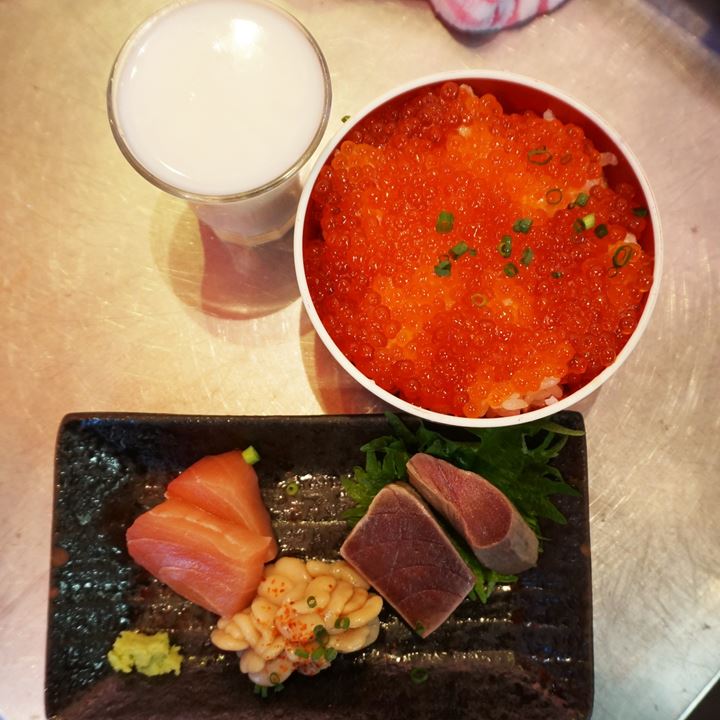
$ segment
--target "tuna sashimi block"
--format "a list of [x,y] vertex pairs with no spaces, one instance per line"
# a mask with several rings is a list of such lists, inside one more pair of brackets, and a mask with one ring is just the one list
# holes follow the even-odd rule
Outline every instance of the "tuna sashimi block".
[[479,475],[456,467],[448,462],[419,452],[408,461],[407,468],[410,482],[434,508],[446,518],[466,540],[479,560],[487,567],[500,573],[513,574],[529,569],[537,563],[538,553],[538,541],[536,536],[507,497],[491,483]]
[[276,556],[278,548],[273,532],[268,511],[261,497],[257,475],[253,467],[246,462],[241,451],[237,450],[221,454],[205,456],[186,469],[167,486],[166,497],[180,499],[192,504],[222,519],[236,523],[247,529],[270,539],[265,561],[270,561]]
[[254,597],[261,578],[270,539],[231,522],[220,518],[182,500],[168,499],[138,517],[126,532],[128,551],[134,561],[183,597],[221,616],[230,616],[246,608]]
[[473,575],[420,497],[405,483],[394,483],[383,488],[372,501],[367,512],[354,528],[341,547],[340,554],[349,563],[372,585],[419,635],[426,637],[445,621],[469,593],[475,583]]

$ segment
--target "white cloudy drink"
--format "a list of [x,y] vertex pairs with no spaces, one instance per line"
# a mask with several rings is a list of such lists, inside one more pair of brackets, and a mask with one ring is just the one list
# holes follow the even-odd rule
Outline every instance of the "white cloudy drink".
[[297,172],[316,148],[326,127],[330,101],[330,87],[326,64],[314,40],[294,18],[276,6],[262,0],[195,0],[169,6],[147,20],[130,38],[118,56],[109,87],[108,100],[112,129],[124,154],[141,174],[163,189],[190,200],[202,218],[218,229],[218,234],[237,235],[241,240],[266,239],[291,225],[298,189]]

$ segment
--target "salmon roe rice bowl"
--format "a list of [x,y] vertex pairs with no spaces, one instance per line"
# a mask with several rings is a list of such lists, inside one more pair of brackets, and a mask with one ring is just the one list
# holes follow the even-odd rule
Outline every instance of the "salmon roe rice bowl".
[[617,158],[596,148],[578,125],[563,123],[549,112],[508,114],[492,94],[476,95],[469,86],[448,82],[398,97],[358,122],[329,157],[312,188],[307,211],[303,248],[304,271],[313,305],[332,340],[356,368],[386,391],[414,405],[443,414],[472,418],[510,415],[548,406],[587,384],[613,362],[637,326],[653,278],[653,257],[640,245],[649,219],[638,188],[625,182],[610,188],[603,170]]

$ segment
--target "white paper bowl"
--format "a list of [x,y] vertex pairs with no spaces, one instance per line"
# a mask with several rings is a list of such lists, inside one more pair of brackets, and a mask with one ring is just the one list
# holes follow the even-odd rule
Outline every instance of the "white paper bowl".
[[[359,383],[379,398],[398,409],[429,421],[458,426],[482,428],[515,425],[543,418],[569,408],[593,393],[615,373],[635,348],[647,326],[658,296],[662,266],[662,239],[658,212],[655,200],[638,161],[617,133],[590,109],[547,84],[525,77],[502,72],[461,70],[440,73],[411,81],[386,93],[355,114],[330,141],[318,158],[308,177],[299,203],[294,236],[294,260],[300,292],[305,308],[318,335],[337,362]],[[444,414],[429,410],[401,399],[380,387],[356,368],[337,346],[324,326],[313,304],[305,274],[303,258],[303,245],[306,228],[306,214],[311,191],[323,166],[351,129],[380,106],[418,88],[440,84],[447,81],[469,84],[477,94],[491,93],[498,99],[506,112],[534,111],[540,116],[549,108],[561,122],[579,125],[599,151],[615,153],[618,165],[605,167],[605,175],[612,187],[625,180],[639,188],[649,212],[648,225],[640,244],[654,255],[653,281],[637,326],[614,362],[587,384],[551,405],[512,416],[472,418]]]

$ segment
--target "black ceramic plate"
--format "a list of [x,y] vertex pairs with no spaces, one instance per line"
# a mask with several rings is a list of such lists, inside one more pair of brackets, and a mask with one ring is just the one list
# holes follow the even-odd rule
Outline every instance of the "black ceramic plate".
[[[70,415],[60,426],[57,450],[53,564],[46,678],[47,716],[64,720],[220,720],[256,718],[379,720],[440,720],[581,719],[590,716],[593,688],[590,562],[585,439],[571,438],[557,461],[567,480],[581,491],[580,497],[561,497],[558,503],[570,521],[565,526],[543,525],[547,537],[538,567],[526,573],[514,588],[500,587],[486,605],[467,600],[444,625],[423,642],[386,608],[378,641],[363,652],[338,658],[330,669],[313,678],[291,676],[283,691],[263,699],[253,693],[250,682],[238,672],[236,656],[219,654],[207,641],[214,616],[179,598],[132,563],[125,550],[124,531],[139,513],[161,500],[166,483],[199,457],[253,444],[263,458],[257,469],[283,554],[334,558],[347,530],[337,514],[345,502],[338,479],[364,460],[359,446],[388,430],[384,416],[252,417],[225,418],[142,415]],[[130,628],[150,632],[168,630],[187,658],[181,676],[148,677],[112,673],[104,658],[118,632]],[[409,671],[414,667],[430,668],[426,683],[413,684]],[[583,428],[582,416],[565,412],[556,419],[575,428]],[[298,480],[301,491],[291,499],[282,489],[291,477]]]

